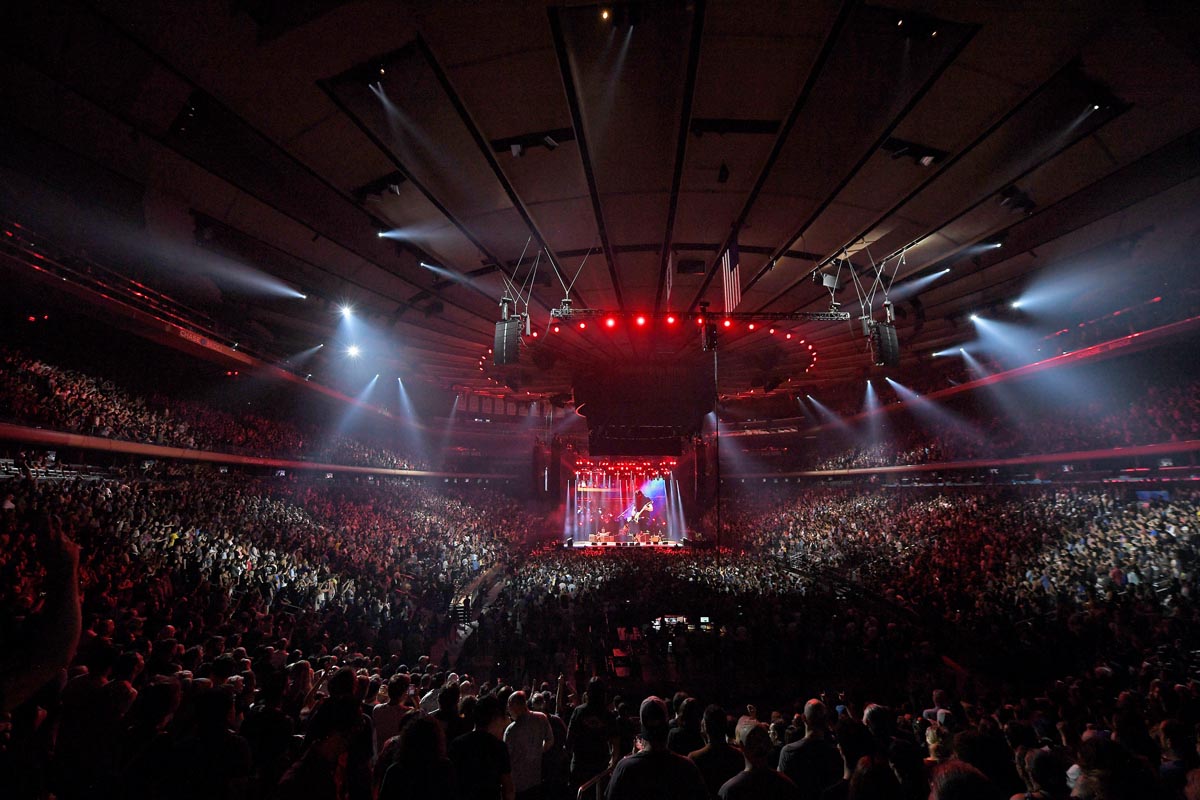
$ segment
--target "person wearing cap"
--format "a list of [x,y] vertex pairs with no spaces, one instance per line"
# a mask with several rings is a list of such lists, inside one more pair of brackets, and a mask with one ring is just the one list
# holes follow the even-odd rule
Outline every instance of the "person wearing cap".
[[666,702],[659,697],[651,696],[644,700],[640,708],[641,735],[639,751],[622,759],[615,768],[606,793],[606,800],[642,800],[646,798],[661,800],[705,798],[707,790],[699,769],[693,761],[670,751],[668,744],[670,714]]
[[771,750],[771,742],[768,730],[761,724],[747,729],[742,739],[745,769],[727,781],[721,788],[717,796],[722,800],[800,800],[801,795],[795,784],[789,778],[768,766],[768,756]]

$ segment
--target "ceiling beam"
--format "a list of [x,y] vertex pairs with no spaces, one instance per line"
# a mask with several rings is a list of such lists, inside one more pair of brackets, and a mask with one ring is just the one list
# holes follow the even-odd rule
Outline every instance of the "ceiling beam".
[[732,244],[739,230],[747,219],[783,150],[789,136],[808,100],[818,80],[853,12],[860,4],[859,0],[844,0],[838,14],[826,35],[820,50],[790,111],[775,139],[774,145],[740,211],[724,241],[706,272],[705,278],[687,309],[690,314],[702,299],[716,273],[722,255]]
[[670,267],[671,248],[686,155],[697,77],[701,54],[706,7],[705,0],[695,0],[687,66],[682,98],[680,118],[666,224],[660,259],[660,268],[653,313],[657,313],[662,309],[667,272]]
[[[418,48],[478,149],[514,208],[525,223],[528,230],[547,255],[555,275],[564,286],[569,284],[565,277],[560,261],[548,243],[509,179],[499,165],[490,143],[482,133],[424,38],[418,34],[416,42]],[[576,297],[582,305],[587,304],[577,292]],[[498,265],[502,263],[499,259],[494,259]]]
[[587,141],[582,113],[560,17],[561,9],[551,6],[548,12],[556,56],[578,146],[583,170],[588,187],[602,252],[606,260],[617,307],[623,311],[625,306],[620,283],[616,255],[609,240],[594,170]]
[[745,289],[747,291],[755,285],[792,246],[829,207],[846,186],[856,177],[871,158],[876,155],[895,130],[927,94],[973,39],[980,27],[974,25],[965,32],[960,41],[946,56],[942,62],[929,76],[887,126],[840,181],[785,241],[771,253],[763,267],[755,274]]

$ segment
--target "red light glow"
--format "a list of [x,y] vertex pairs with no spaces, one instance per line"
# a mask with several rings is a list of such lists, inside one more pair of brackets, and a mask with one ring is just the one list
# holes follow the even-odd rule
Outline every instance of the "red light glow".
[[676,320],[676,318],[672,315],[667,315],[666,320],[667,324],[674,324]]
[[792,338],[792,334],[791,333],[787,333],[785,336],[785,338],[789,340]]
[[645,317],[640,315],[636,317],[635,321],[638,326],[643,326],[645,323]]
[[586,324],[587,323],[582,321],[578,323],[578,328],[581,330],[585,330],[587,326]]
[[756,325],[753,323],[748,324],[748,329],[752,331],[756,329]]
[[729,328],[732,324],[731,320],[727,319],[723,322],[724,327]]

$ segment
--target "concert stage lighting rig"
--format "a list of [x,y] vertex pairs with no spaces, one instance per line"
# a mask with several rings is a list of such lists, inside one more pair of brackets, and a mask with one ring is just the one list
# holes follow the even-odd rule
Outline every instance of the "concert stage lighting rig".
[[[695,314],[705,351],[716,349],[717,344],[716,337],[712,335],[713,330],[719,328],[718,323],[727,328],[734,323],[815,322],[839,322],[851,320],[851,314],[836,308],[827,311],[805,312],[734,312],[719,314],[709,311],[706,304],[702,303],[700,311]],[[640,326],[637,319],[665,322],[669,324],[688,315],[672,312],[662,312],[657,314],[573,307],[569,300],[564,300],[560,306],[551,310],[552,324],[556,322],[583,322],[594,319],[629,321]]]

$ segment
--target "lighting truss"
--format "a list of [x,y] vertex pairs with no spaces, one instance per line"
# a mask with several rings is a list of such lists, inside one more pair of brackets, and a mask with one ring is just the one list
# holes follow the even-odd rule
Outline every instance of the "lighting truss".
[[[837,310],[810,312],[742,312],[716,313],[708,311],[700,311],[693,315],[708,321],[727,320],[738,322],[780,322],[785,321],[838,322],[850,320],[852,315],[848,312]],[[584,308],[575,308],[568,304],[563,305],[550,311],[552,319],[565,321],[576,319],[610,318],[628,320],[644,317],[647,321],[665,319],[670,316],[681,320],[693,316],[682,312],[676,313],[661,312],[656,314],[640,312],[626,312],[611,310]]]

